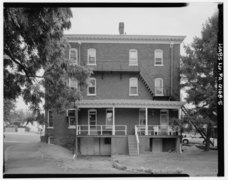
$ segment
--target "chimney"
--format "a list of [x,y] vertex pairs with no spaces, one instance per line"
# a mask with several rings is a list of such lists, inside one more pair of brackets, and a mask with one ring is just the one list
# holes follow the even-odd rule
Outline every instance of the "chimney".
[[124,24],[125,23],[121,22],[119,24],[119,33],[120,35],[124,35]]

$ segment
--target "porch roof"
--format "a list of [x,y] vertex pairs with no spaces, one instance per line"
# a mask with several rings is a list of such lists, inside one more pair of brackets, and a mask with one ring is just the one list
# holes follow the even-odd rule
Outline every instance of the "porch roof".
[[92,100],[85,100],[85,99],[78,102],[77,103],[78,107],[81,108],[109,108],[113,107],[118,108],[144,108],[163,109],[180,109],[180,108],[184,103],[185,102],[177,101],[162,101],[144,100],[140,99],[136,100],[130,99],[110,99]]

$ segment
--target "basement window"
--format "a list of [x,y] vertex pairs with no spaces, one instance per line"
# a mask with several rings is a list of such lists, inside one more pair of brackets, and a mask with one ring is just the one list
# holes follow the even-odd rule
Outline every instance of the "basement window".
[[104,140],[104,144],[108,145],[111,144],[111,138],[105,138]]

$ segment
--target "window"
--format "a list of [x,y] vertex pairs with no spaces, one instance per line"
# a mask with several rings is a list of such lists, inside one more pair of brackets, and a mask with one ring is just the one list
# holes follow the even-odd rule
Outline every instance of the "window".
[[72,88],[76,88],[77,90],[78,86],[78,82],[77,79],[73,78],[69,78],[69,87]]
[[106,112],[106,129],[112,129],[113,123],[113,113],[112,109],[107,109]]
[[54,137],[52,136],[48,136],[48,144],[54,144]]
[[70,64],[72,64],[75,65],[73,64],[77,65],[78,63],[78,53],[77,49],[73,48],[71,48],[69,52],[69,56]]
[[68,112],[68,123],[69,127],[75,127],[76,123],[76,110],[72,109],[67,110]]
[[155,96],[163,96],[163,79],[161,78],[156,78],[155,81]]
[[157,66],[163,66],[163,51],[159,49],[156,49],[154,55],[154,65]]
[[89,110],[88,113],[88,121],[90,128],[91,129],[96,128],[97,122],[97,111],[95,110]]
[[138,64],[138,57],[137,50],[133,49],[132,49],[130,50],[129,51],[129,65],[132,66],[137,66]]
[[132,96],[138,96],[138,79],[136,78],[130,78],[129,81],[129,95]]
[[87,66],[88,65],[96,65],[96,49],[88,49]]
[[89,80],[89,84],[87,90],[87,95],[94,96],[92,95],[96,95],[96,79],[94,78],[90,78]]
[[104,144],[107,144],[105,145],[111,144],[111,138],[104,138]]
[[168,110],[160,110],[160,125],[164,127],[167,127],[169,124],[169,117]]
[[53,113],[50,109],[48,112],[48,128],[53,128],[54,123],[53,114]]

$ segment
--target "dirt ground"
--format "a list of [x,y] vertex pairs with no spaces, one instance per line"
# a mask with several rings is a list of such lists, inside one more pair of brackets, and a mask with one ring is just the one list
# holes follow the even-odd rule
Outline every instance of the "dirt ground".
[[[104,157],[88,156],[73,158],[72,152],[62,147],[43,143],[28,143],[20,144],[21,143],[13,145],[7,153],[6,174],[59,174],[138,174],[139,172],[128,171],[129,169],[146,168],[151,168],[157,171],[162,170],[162,172],[177,170],[190,175],[191,176],[216,176],[217,172],[217,151],[205,152],[193,146],[183,146],[184,151],[182,154],[172,153],[152,153],[144,154],[139,156],[117,155],[110,157]],[[127,167],[127,171],[117,169],[113,167],[113,163],[116,159],[122,165]]]
[[207,152],[203,151],[193,145],[191,146],[183,146],[183,150],[182,154],[174,153],[153,153],[143,154],[139,156],[120,156],[122,155],[113,156],[113,159],[119,161],[119,163],[129,168],[136,169],[150,168],[158,172],[166,173],[174,171],[180,171],[183,173],[187,174],[192,177],[197,176],[217,176],[218,168],[218,151],[216,150],[211,151]]

